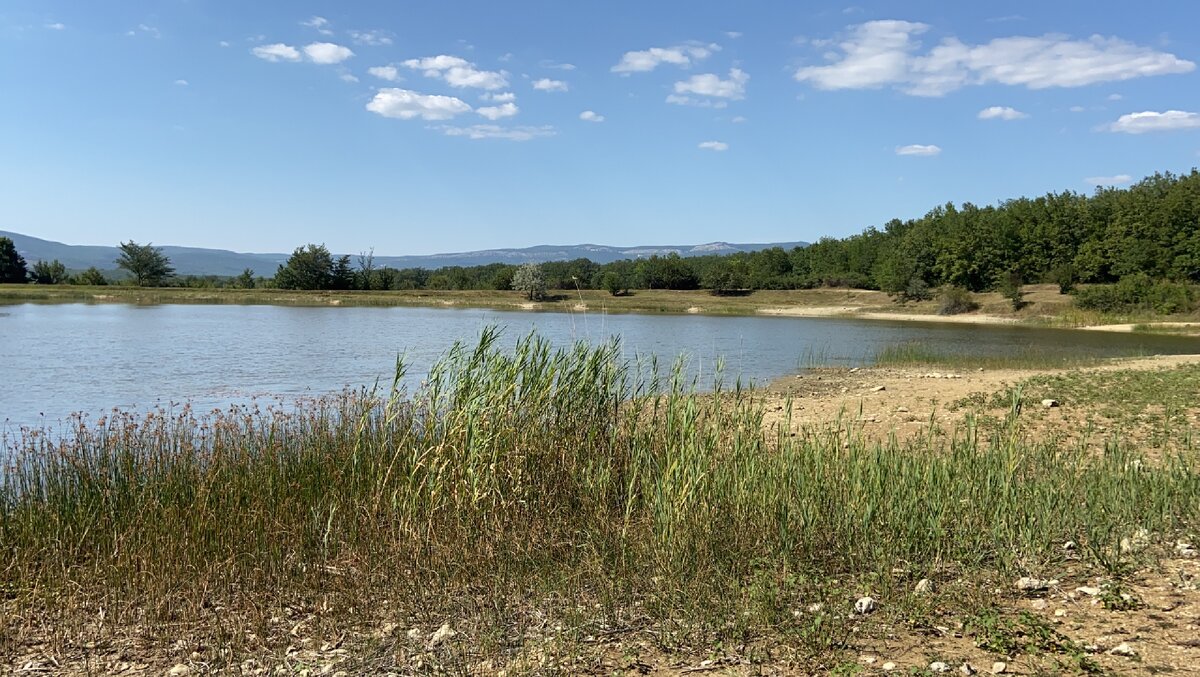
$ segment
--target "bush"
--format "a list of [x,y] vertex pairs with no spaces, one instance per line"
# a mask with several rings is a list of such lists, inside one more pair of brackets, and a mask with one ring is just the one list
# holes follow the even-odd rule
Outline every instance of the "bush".
[[1115,284],[1092,286],[1075,290],[1075,304],[1078,308],[1112,313],[1117,312],[1152,311],[1159,314],[1171,314],[1187,312],[1192,309],[1194,297],[1191,289],[1187,285],[1165,281],[1155,281],[1143,273],[1137,273],[1123,278]]
[[967,290],[961,287],[949,286],[944,288],[938,298],[938,305],[937,315],[954,315],[973,311],[978,309],[979,305]]

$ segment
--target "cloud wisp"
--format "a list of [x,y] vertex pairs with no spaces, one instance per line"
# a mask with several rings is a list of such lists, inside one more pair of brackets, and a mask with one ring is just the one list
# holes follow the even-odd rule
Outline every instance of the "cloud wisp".
[[943,151],[938,145],[909,144],[911,145],[900,146],[895,149],[895,153],[900,156],[934,156],[938,155]]
[[685,44],[671,47],[654,47],[644,50],[626,52],[618,63],[611,68],[612,72],[624,74],[653,71],[662,64],[668,64],[686,68],[720,50],[718,45]]
[[1185,73],[1195,70],[1195,63],[1170,54],[1113,37],[1093,36],[1083,40],[1057,34],[1003,37],[976,46],[949,36],[935,46],[925,50],[918,37],[930,30],[929,24],[897,20],[870,21],[850,28],[828,65],[800,67],[794,74],[795,79],[825,90],[882,88],[889,86],[911,95],[937,97],[970,85],[999,84],[1037,89],[1080,86],[1159,75]]
[[1132,113],[1120,116],[1118,120],[1102,128],[1107,131],[1131,134],[1141,134],[1151,132],[1175,131],[1196,129],[1200,128],[1200,114],[1193,112],[1174,110],[1168,110],[1164,112],[1146,111]]
[[1030,117],[1026,113],[1019,111],[1011,107],[991,106],[980,111],[977,116],[980,120],[998,120],[1011,121]]

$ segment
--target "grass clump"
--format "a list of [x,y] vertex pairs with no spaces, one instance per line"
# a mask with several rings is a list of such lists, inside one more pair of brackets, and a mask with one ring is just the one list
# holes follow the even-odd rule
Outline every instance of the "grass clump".
[[899,610],[916,574],[950,567],[960,574],[1012,574],[1060,556],[1063,539],[1102,544],[1134,523],[1162,534],[1196,524],[1200,479],[1194,457],[1182,456],[1130,472],[1136,453],[1118,444],[1098,459],[1023,440],[1015,423],[987,432],[973,428],[942,442],[867,444],[851,427],[791,436],[788,423],[767,429],[758,396],[741,388],[700,395],[678,374],[635,378],[614,344],[556,349],[532,335],[506,351],[489,330],[476,346],[456,345],[413,393],[348,394],[284,411],[237,408],[203,417],[191,413],[114,416],[58,439],[30,430],[4,442],[10,465],[0,478],[0,592],[0,655],[39,626],[91,628],[100,610],[105,626],[138,626],[145,641],[172,642],[181,631],[230,650],[216,665],[245,648],[282,653],[294,640],[273,620],[305,609],[312,622],[438,624],[452,620],[470,646],[442,657],[457,672],[482,656],[506,665],[549,626],[561,642],[598,633],[648,631],[663,650],[702,645],[746,645],[763,636],[803,657],[841,650],[855,597],[869,592]]

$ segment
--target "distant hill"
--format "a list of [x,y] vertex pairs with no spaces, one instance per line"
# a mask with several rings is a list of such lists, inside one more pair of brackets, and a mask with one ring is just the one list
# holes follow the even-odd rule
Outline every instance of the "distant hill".
[[[588,244],[559,246],[545,245],[514,249],[499,249],[415,256],[396,256],[376,255],[374,260],[377,267],[414,268],[434,269],[449,266],[470,266],[497,263],[519,264],[529,262],[537,263],[584,258],[600,263],[675,253],[683,257],[756,251],[773,247],[791,248],[808,244],[803,242],[761,243],[735,243],[716,242],[700,245],[681,245],[618,247]],[[263,276],[272,276],[278,266],[286,261],[290,254],[276,253],[241,253],[226,250],[162,245],[162,250],[171,260],[178,273],[185,275],[236,275],[248,268]],[[114,270],[119,251],[117,247],[70,245],[1,230],[0,235],[12,238],[16,248],[30,265],[39,260],[59,260],[69,269],[82,270],[93,266],[102,270]]]

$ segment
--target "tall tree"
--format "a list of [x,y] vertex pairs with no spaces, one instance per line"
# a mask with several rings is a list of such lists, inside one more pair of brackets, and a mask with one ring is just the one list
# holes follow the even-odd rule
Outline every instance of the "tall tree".
[[519,266],[513,274],[512,289],[525,293],[529,300],[541,300],[545,295],[547,290],[546,283],[541,266],[535,263],[526,263]]
[[0,237],[0,283],[23,283],[27,281],[28,273],[25,260],[16,249],[13,240],[7,237]]
[[169,258],[163,254],[161,248],[153,247],[149,242],[145,245],[140,245],[132,241],[120,243],[121,254],[115,261],[118,267],[127,270],[133,275],[138,286],[160,286],[168,279],[175,275],[175,269],[171,266]]
[[30,276],[35,283],[45,285],[67,284],[68,280],[68,275],[64,264],[56,259],[51,262],[47,262],[43,260],[37,261],[30,272]]
[[349,289],[353,282],[353,276],[348,255],[335,259],[324,245],[309,244],[295,249],[286,263],[278,268],[275,278],[276,287],[283,289],[323,290],[340,289]]

